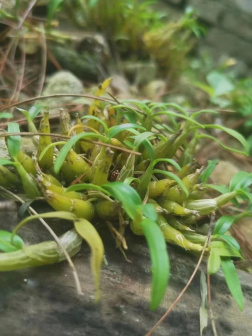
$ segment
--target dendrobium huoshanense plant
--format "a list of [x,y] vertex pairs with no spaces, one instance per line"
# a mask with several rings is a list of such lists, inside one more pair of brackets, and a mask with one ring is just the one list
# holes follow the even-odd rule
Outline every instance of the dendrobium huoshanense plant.
[[[0,159],[0,174],[1,194],[5,195],[8,190],[22,190],[30,201],[41,197],[56,211],[25,217],[12,232],[0,231],[0,272],[55,263],[74,255],[80,250],[83,238],[91,247],[91,267],[96,289],[96,300],[100,299],[100,273],[104,256],[104,246],[95,226],[97,221],[104,220],[116,233],[116,246],[123,251],[127,246],[124,235],[127,224],[135,235],[145,235],[149,249],[152,266],[152,285],[150,309],[156,309],[162,300],[168,283],[170,266],[166,243],[175,244],[186,250],[199,254],[203,251],[208,260],[208,274],[214,274],[222,267],[229,288],[241,310],[243,306],[243,296],[232,258],[242,258],[240,247],[236,240],[227,233],[232,224],[244,216],[251,216],[251,204],[252,198],[249,188],[252,182],[252,173],[240,172],[233,178],[228,187],[209,184],[207,182],[218,160],[209,161],[207,168],[199,167],[194,158],[195,149],[203,137],[217,142],[225,149],[247,155],[248,151],[247,143],[239,133],[223,126],[210,124],[205,125],[196,120],[203,113],[218,113],[214,111],[204,110],[190,114],[176,104],[171,104],[130,101],[119,103],[111,100],[105,101],[99,98],[111,82],[108,78],[96,91],[95,98],[90,106],[87,114],[81,117],[77,115],[72,125],[68,112],[60,111],[60,134],[51,134],[48,109],[34,106],[28,111],[18,109],[26,116],[29,133],[21,133],[17,122],[9,122],[7,132],[0,135],[6,138],[10,159]],[[27,246],[17,232],[24,224],[36,218],[52,218],[65,218],[73,223],[74,228],[59,238],[57,243],[53,241]],[[237,208],[244,203],[248,209],[238,215],[225,215],[216,220],[213,231],[208,234],[202,232],[202,227],[197,223],[209,223],[209,215],[232,201]],[[32,157],[20,149],[21,135],[39,135],[39,139],[36,143],[37,150]],[[232,149],[206,131],[214,128],[227,133],[237,141],[238,147]],[[33,121],[40,112],[42,116],[39,132]],[[213,198],[208,197],[213,189],[220,194]],[[1,117],[9,117],[6,111]],[[162,121],[165,115],[167,122]],[[205,247],[207,238],[209,242]]]

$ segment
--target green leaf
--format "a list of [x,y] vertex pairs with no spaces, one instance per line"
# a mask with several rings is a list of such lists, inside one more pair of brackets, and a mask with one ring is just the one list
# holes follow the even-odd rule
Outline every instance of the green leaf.
[[13,115],[11,113],[7,112],[1,112],[0,115],[0,119],[6,119],[13,118]]
[[222,194],[228,193],[229,191],[226,185],[218,185],[210,184],[206,184],[205,187],[213,189],[221,193]]
[[132,128],[137,128],[143,130],[145,130],[145,128],[141,126],[136,124],[127,123],[125,124],[117,125],[110,128],[107,135],[109,138],[113,138],[114,137],[119,133],[124,130],[128,130]]
[[194,118],[203,113],[205,113],[210,114],[208,113],[218,114],[219,112],[215,110],[203,109],[205,110],[201,110],[196,112],[191,115],[191,118]]
[[244,304],[244,299],[239,279],[234,265],[232,260],[229,258],[221,258],[221,264],[224,274],[227,285],[233,297],[237,303],[241,311],[243,310]]
[[9,252],[16,251],[22,248],[24,244],[22,238],[17,235],[16,234],[13,238],[13,241],[11,241],[12,235],[12,233],[4,230],[0,230],[0,250],[4,252]]
[[249,187],[252,183],[252,173],[244,172],[246,171],[242,171],[235,174],[235,175],[231,180],[229,185],[230,191],[241,189],[245,189]]
[[88,137],[89,138],[98,138],[104,141],[105,140],[107,140],[104,136],[97,134],[89,132],[85,133],[78,134],[72,137],[62,148],[59,153],[54,165],[54,171],[57,175],[58,174],[63,163],[67,155],[73,146],[80,140]]
[[200,128],[204,128],[205,127],[201,124],[197,122],[193,119],[184,115],[181,115],[181,114],[170,111],[164,111],[162,112],[158,112],[153,115],[154,117],[159,115],[163,115],[164,113],[164,115],[173,116],[187,120],[191,122],[191,123],[196,125]]
[[55,211],[53,212],[43,213],[27,217],[20,222],[14,229],[12,235],[13,238],[14,236],[19,229],[28,222],[39,218],[54,218],[63,219],[71,221],[74,221],[76,218],[77,217],[73,214],[69,212],[65,211]]
[[208,179],[212,173],[218,163],[218,162],[217,158],[216,160],[208,160],[208,165],[201,175],[200,178],[202,183],[206,183]]
[[125,184],[129,185],[134,181],[138,184],[139,183],[139,179],[134,177],[130,177],[126,178],[123,182]]
[[162,158],[160,159],[156,159],[153,164],[154,165],[155,165],[160,162],[166,162],[170,164],[175,167],[179,172],[181,169],[180,165],[174,160],[172,159],[168,159]]
[[88,4],[90,9],[96,6],[100,0],[88,0]]
[[228,93],[234,90],[234,86],[232,82],[223,74],[216,71],[212,71],[214,72],[210,72],[207,76],[207,80],[210,85],[214,88],[214,95],[215,97],[223,95]]
[[41,104],[36,104],[34,105],[30,108],[28,112],[31,119],[32,120],[34,120],[41,111],[44,106]]
[[242,257],[239,251],[236,249],[232,247],[225,242],[221,241],[211,241],[210,246],[211,250],[213,250],[215,254],[217,254],[221,257],[237,257],[242,258]]
[[[21,142],[21,137],[18,135],[14,136],[9,136],[7,140],[7,145],[10,156],[14,159],[16,158],[20,150]],[[18,123],[10,122],[8,124],[8,133],[18,133],[20,132],[19,125]]]
[[248,198],[249,202],[249,209],[251,212],[252,208],[252,193],[247,192],[243,190],[239,189],[240,190],[237,190],[238,195],[244,200],[247,200]]
[[30,200],[29,200],[24,203],[19,207],[18,211],[18,215],[20,219],[22,219],[28,216],[29,216],[28,209],[34,201],[34,199]]
[[[95,116],[87,115],[80,118],[83,119],[89,119],[94,120],[98,122],[103,126],[105,133],[107,133],[108,129],[108,128],[105,122],[103,121],[99,118]],[[85,125],[82,126],[85,127]]]
[[14,165],[15,167],[16,163],[7,159],[0,159],[0,165]]
[[47,18],[47,23],[50,23],[53,19],[55,15],[56,12],[61,4],[64,0],[50,0],[48,5]]
[[98,233],[92,224],[88,221],[85,219],[82,218],[74,220],[74,224],[75,228],[78,234],[87,242],[90,247],[91,251],[91,268],[95,282],[95,286],[96,292],[95,299],[96,303],[100,298],[100,273],[102,265],[104,254],[104,248],[103,243]]
[[19,108],[16,107],[16,109],[22,113],[25,117],[27,119],[29,132],[33,132],[36,133],[37,131],[37,129],[28,111],[23,109]]
[[174,103],[152,103],[151,102],[150,107],[152,107],[150,111],[151,111],[152,113],[153,109],[160,108],[167,109],[165,108],[171,107],[178,110],[185,116],[189,115],[188,114],[182,107]]
[[39,161],[41,161],[48,150],[53,147],[60,145],[62,145],[66,144],[66,141],[59,141],[51,143],[44,148],[39,157]]
[[109,192],[111,196],[112,196],[117,200],[121,202],[124,209],[130,218],[133,220],[139,215],[140,207],[142,203],[141,199],[136,190],[132,188],[132,187],[121,182],[112,182],[102,185],[102,186],[105,190]]
[[129,121],[131,123],[136,124],[137,122],[137,115],[135,111],[133,112],[124,112],[123,115],[127,121]]
[[157,214],[155,210],[155,206],[154,208],[153,204],[148,203],[143,205],[142,206],[142,212],[145,217],[152,220],[152,221],[156,222],[158,218]]
[[215,253],[214,249],[211,249],[210,254],[208,259],[207,268],[208,274],[214,274],[218,272],[220,268],[221,264],[221,259],[219,255],[220,254]]
[[66,191],[72,191],[89,190],[94,190],[107,194],[109,194],[106,190],[101,187],[94,184],[88,183],[83,183],[81,184],[77,184],[69,186]]
[[216,234],[221,235],[228,231],[230,227],[231,227],[235,220],[235,217],[231,216],[223,216],[219,218],[219,219],[216,223],[214,228],[214,232],[212,233]]
[[188,189],[185,186],[180,178],[176,175],[170,172],[169,172],[162,170],[155,169],[153,172],[154,173],[158,173],[163,174],[167,176],[176,181],[181,188],[184,192],[186,195],[187,198],[189,195]]
[[204,83],[196,81],[192,82],[192,85],[198,88],[207,93],[210,97],[214,96],[214,94],[215,90],[210,86]]
[[235,149],[235,148],[224,145],[221,141],[214,137],[206,134],[201,134],[196,136],[198,137],[196,138],[208,138],[216,142],[217,143],[223,148],[229,151],[243,154],[244,155],[248,155],[247,152],[245,152],[241,150]]
[[159,305],[164,296],[167,285],[169,279],[170,269],[169,257],[168,256],[165,239],[164,238],[162,232],[159,227],[156,223],[149,219],[145,219],[139,223],[146,238],[150,253],[152,265],[152,283],[151,298],[150,309],[152,310],[156,309]]
[[153,147],[149,141],[147,141],[147,139],[154,136],[154,133],[152,132],[144,132],[140,134],[135,136],[132,136],[133,139],[134,137],[134,147],[137,149],[143,142],[143,144],[148,152],[150,156],[151,160],[154,156],[154,151]]
[[[243,136],[241,134],[234,130],[223,126],[222,125],[212,124],[207,124],[209,125],[204,125],[204,128],[210,128],[219,129],[225,132],[234,138],[239,142],[240,142],[243,147],[244,147],[246,155],[250,154],[249,153],[249,147],[247,142]],[[235,151],[235,149],[231,149],[234,151]],[[215,142],[217,140],[216,138]]]
[[241,249],[239,244],[238,243],[232,236],[224,235],[218,235],[218,237],[222,239],[230,246],[234,249],[238,250],[239,252],[240,250]]

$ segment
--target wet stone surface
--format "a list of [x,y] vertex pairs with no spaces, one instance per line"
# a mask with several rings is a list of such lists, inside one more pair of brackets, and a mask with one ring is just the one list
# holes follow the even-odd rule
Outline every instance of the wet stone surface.
[[[151,328],[169,307],[183,288],[190,276],[197,262],[198,257],[187,253],[171,246],[168,247],[171,261],[171,276],[166,296],[162,304],[154,313],[148,309],[150,292],[151,278],[149,255],[145,240],[141,237],[137,237],[128,232],[126,237],[129,247],[127,255],[132,263],[126,262],[120,252],[115,249],[114,241],[106,229],[99,230],[105,245],[106,255],[109,265],[103,268],[101,276],[102,296],[101,302],[97,305],[93,302],[94,288],[89,265],[90,254],[88,247],[84,245],[80,253],[73,259],[79,274],[84,295],[77,295],[71,270],[66,262],[34,269],[0,273],[0,336],[36,336],[53,335],[57,336],[110,335],[125,336],[129,335],[142,336]],[[252,312],[252,276],[243,272],[239,272],[245,298],[245,308],[242,314],[229,294],[221,273],[212,278],[212,302],[218,335],[229,335],[236,336],[249,335],[251,330]],[[186,336],[194,336],[199,334],[200,283],[198,274],[186,293],[169,316],[153,335],[160,336],[175,335]],[[27,225],[20,233],[26,242],[36,242],[50,239],[48,233],[36,222]],[[11,229],[18,221],[17,215],[13,212],[1,212],[0,229]],[[72,227],[69,223],[57,224],[53,223],[52,227],[59,234]],[[209,326],[204,335],[211,336],[212,332]]]

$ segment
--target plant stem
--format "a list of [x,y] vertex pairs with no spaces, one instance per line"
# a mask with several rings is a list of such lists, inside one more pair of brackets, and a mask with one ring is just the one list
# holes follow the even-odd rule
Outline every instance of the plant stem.
[[[45,221],[43,218],[39,218],[40,221],[43,225],[49,232],[52,236],[61,249],[65,256],[67,261],[68,261],[70,267],[71,267],[73,274],[77,291],[78,294],[83,295],[83,291],[82,293],[79,277],[77,271],[71,259],[71,258],[64,247],[62,245],[58,237],[50,227]],[[14,194],[8,190],[0,186],[0,190],[1,190],[10,195],[16,199],[21,203],[23,204],[26,202],[18,196],[19,195]],[[38,213],[30,206],[29,205],[28,210],[34,215],[38,215]]]

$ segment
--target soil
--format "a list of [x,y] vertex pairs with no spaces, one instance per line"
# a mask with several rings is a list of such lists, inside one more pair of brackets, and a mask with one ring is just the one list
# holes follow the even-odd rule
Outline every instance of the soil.
[[[102,297],[100,304],[94,304],[94,289],[89,262],[90,253],[88,247],[84,245],[80,253],[73,258],[79,275],[84,295],[77,295],[71,270],[66,262],[58,264],[32,269],[1,273],[0,278],[0,336],[42,336],[46,335],[63,336],[116,335],[125,336],[129,335],[144,336],[165,312],[170,306],[187,282],[198,260],[198,256],[189,254],[176,247],[168,246],[171,264],[171,276],[165,298],[159,308],[152,313],[149,309],[149,303],[151,280],[149,253],[144,238],[133,235],[127,231],[126,237],[129,248],[127,255],[131,262],[127,262],[119,251],[115,249],[115,242],[106,228],[101,226],[99,232],[104,242],[108,266],[104,266],[101,275]],[[240,312],[236,304],[229,293],[221,273],[212,277],[212,307],[219,336],[226,335],[238,336],[250,334],[252,317],[252,275],[241,271],[239,275],[245,296],[245,305],[244,312]],[[200,293],[200,274],[199,272],[186,293],[169,316],[153,335],[166,336],[172,335],[189,336],[200,335],[199,310],[201,302]],[[24,240],[31,243],[51,239],[46,231],[37,221],[24,227],[20,233]],[[17,213],[13,210],[0,213],[1,229],[10,229],[18,223]],[[52,227],[58,235],[72,226],[65,222],[52,224]],[[204,331],[205,336],[212,336],[211,326]],[[201,270],[205,270],[204,263]]]

